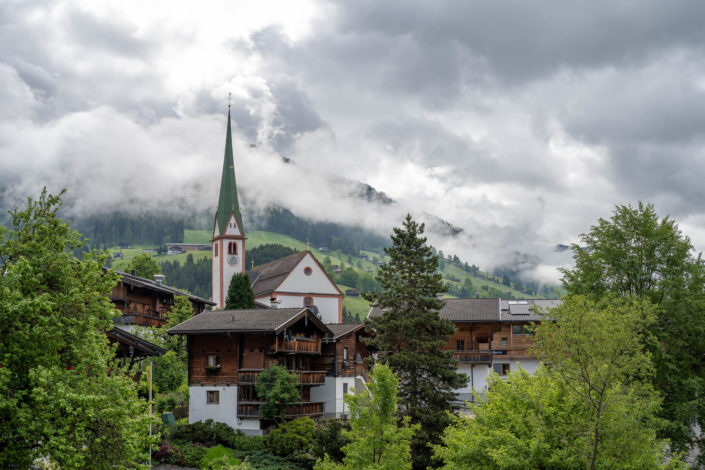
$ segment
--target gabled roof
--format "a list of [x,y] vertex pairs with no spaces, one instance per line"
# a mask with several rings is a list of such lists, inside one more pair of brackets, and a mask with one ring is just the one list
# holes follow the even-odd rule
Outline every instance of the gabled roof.
[[273,292],[278,287],[305,256],[307,252],[299,252],[253,268],[250,275],[252,280],[251,286],[255,296],[259,296]]
[[[456,322],[497,322],[500,320],[499,305],[499,299],[466,298],[468,299],[443,299],[444,304],[439,313],[439,317]],[[367,316],[374,317],[382,315],[382,310],[377,306],[373,306]]]
[[230,109],[228,112],[228,116],[224,160],[220,190],[219,200],[215,218],[219,232],[219,235],[223,235],[227,229],[228,224],[232,215],[234,215],[237,221],[242,235],[244,236],[244,228],[239,207],[235,175],[231,131]]
[[364,323],[326,323],[326,326],[332,331],[333,335],[332,339],[337,339],[341,337],[364,328]]
[[117,342],[133,348],[134,352],[134,356],[160,356],[164,354],[166,350],[144,339],[118,328],[114,328],[105,333],[108,338]]
[[215,302],[211,301],[211,300],[192,295],[187,292],[174,288],[164,284],[158,284],[153,280],[119,271],[115,271],[120,277],[120,282],[136,287],[144,288],[166,294],[175,295],[187,296],[191,301],[196,302],[204,303],[208,305],[215,305]]
[[515,322],[538,321],[546,319],[546,316],[540,313],[545,312],[561,304],[562,300],[550,299],[527,299],[525,300],[501,300],[500,321],[507,322]]
[[168,330],[168,334],[195,334],[218,333],[271,333],[278,334],[296,322],[304,318],[313,323],[327,336],[332,336],[332,331],[307,308],[283,308],[281,309],[254,309],[207,311],[195,316]]

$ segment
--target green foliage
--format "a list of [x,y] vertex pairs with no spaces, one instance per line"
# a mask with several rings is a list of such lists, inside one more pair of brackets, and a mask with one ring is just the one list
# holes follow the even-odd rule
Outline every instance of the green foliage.
[[454,409],[454,390],[467,384],[467,376],[457,373],[457,364],[450,352],[441,350],[450,335],[456,331],[453,323],[439,317],[438,310],[443,306],[437,297],[443,290],[441,275],[437,273],[438,259],[426,244],[426,238],[422,237],[424,225],[417,224],[408,214],[402,228],[394,228],[391,247],[384,250],[391,257],[389,263],[381,266],[377,276],[382,288],[381,293],[365,296],[382,307],[384,314],[375,318],[368,318],[368,327],[376,333],[364,342],[380,351],[389,351],[380,358],[383,363],[388,364],[399,379],[399,395],[400,413],[411,418],[411,423],[421,423],[421,430],[414,438],[414,451],[415,467],[425,468],[430,462],[431,450],[427,444],[439,442],[441,433],[450,421],[445,411]]
[[147,403],[139,399],[132,381],[113,358],[114,352],[103,333],[113,327],[112,320],[116,313],[108,297],[117,280],[116,274],[102,270],[107,254],[93,251],[85,254],[80,262],[72,254],[82,245],[81,236],[55,215],[61,204],[60,196],[50,195],[44,190],[38,200],[28,199],[28,209],[11,211],[12,222],[9,229],[0,226],[0,365],[0,467],[29,468],[32,461],[41,457],[62,468],[141,468],[147,460],[148,436]]
[[248,274],[244,273],[238,273],[232,276],[226,299],[225,310],[236,309],[253,309],[256,307],[255,303],[254,294],[250,286],[250,280]]
[[261,415],[266,419],[278,421],[284,419],[287,403],[295,403],[300,401],[300,394],[297,385],[298,381],[298,377],[294,374],[288,371],[283,367],[276,365],[272,365],[260,373],[255,387],[257,395],[265,402],[260,407]]
[[162,413],[166,412],[171,411],[177,406],[177,400],[173,394],[165,394],[167,395],[162,395],[156,398],[155,402],[155,406],[157,413]]
[[168,392],[176,391],[179,386],[183,383],[186,378],[186,369],[183,364],[178,358],[174,351],[167,351],[163,356],[152,358],[153,368],[153,384],[157,390],[163,393]]
[[315,422],[309,417],[301,417],[280,425],[269,433],[265,438],[266,445],[271,449],[273,453],[279,456],[294,456],[307,450],[312,442],[315,428]]
[[194,314],[191,302],[187,296],[174,295],[174,304],[168,313],[165,325],[156,330],[156,334],[161,337],[164,345],[168,351],[174,352],[177,358],[184,366],[187,364],[188,354],[185,335],[170,335],[166,332],[171,328],[191,318]]
[[206,445],[220,445],[240,451],[249,452],[266,449],[263,436],[247,436],[240,431],[235,431],[228,425],[210,420],[203,422],[178,424],[170,431],[169,440],[176,442],[191,442]]
[[197,296],[208,298],[211,296],[212,268],[212,262],[210,256],[195,259],[192,253],[188,253],[185,258],[185,262],[181,263],[175,259],[171,261],[165,261],[159,264],[163,272],[169,285],[188,291]]
[[398,470],[410,469],[412,464],[410,446],[412,435],[420,429],[418,424],[411,426],[406,416],[399,426],[397,422],[397,390],[399,383],[389,367],[377,364],[371,371],[367,389],[357,394],[345,395],[345,401],[350,407],[350,431],[344,431],[343,435],[351,441],[342,448],[344,455],[342,463],[337,463],[328,455],[315,466],[317,470],[354,469]]
[[[523,469],[555,469],[576,470],[589,468],[591,448],[590,430],[591,412],[584,406],[586,401],[572,390],[559,374],[549,368],[541,367],[533,377],[521,369],[512,372],[506,380],[495,374],[490,377],[488,390],[485,397],[472,406],[473,417],[453,418],[453,422],[443,433],[443,445],[434,446],[435,456],[442,461],[446,470]],[[596,468],[652,469],[661,468],[685,468],[677,458],[663,465],[665,442],[656,438],[655,417],[659,402],[652,396],[646,398],[633,388],[627,391],[612,387],[606,397],[611,402],[602,415],[600,429],[604,434],[599,441]]]
[[208,449],[202,460],[199,468],[206,470],[219,470],[240,465],[240,460],[234,457],[233,450],[222,446],[222,444]]
[[128,266],[128,271],[135,270],[137,275],[145,278],[152,279],[155,274],[161,274],[161,268],[158,262],[148,253],[143,253],[134,257],[130,262]]
[[[576,266],[571,270],[563,270],[563,281],[568,294],[583,294],[598,298],[610,294],[647,300],[656,306],[657,321],[650,329],[656,340],[647,343],[654,360],[653,384],[663,397],[662,416],[669,421],[662,434],[669,438],[675,450],[685,451],[694,441],[692,422],[705,422],[705,401],[699,398],[705,395],[705,342],[701,341],[705,333],[705,271],[699,256],[695,256],[690,240],[680,232],[676,223],[668,217],[659,219],[652,205],[639,203],[638,207],[617,206],[610,220],[601,219],[581,238],[586,250],[573,245],[573,255]],[[705,464],[705,440],[699,440],[701,458]]]
[[349,426],[345,421],[334,419],[323,421],[319,424],[314,433],[314,439],[312,443],[312,454],[315,459],[323,459],[327,454],[330,459],[336,462],[341,462],[344,456],[342,448],[351,441],[343,433],[344,430],[349,431]]
[[274,243],[266,243],[246,251],[246,259],[248,263],[252,263],[256,266],[262,265],[281,258],[288,256],[297,252],[297,251],[289,247]]

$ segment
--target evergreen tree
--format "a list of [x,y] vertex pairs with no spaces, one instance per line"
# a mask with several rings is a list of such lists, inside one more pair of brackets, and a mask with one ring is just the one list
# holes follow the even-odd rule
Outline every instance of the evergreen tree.
[[230,283],[226,300],[225,308],[226,310],[237,309],[254,309],[256,306],[253,292],[251,288],[249,276],[245,273],[238,273],[233,276]]
[[28,209],[11,211],[12,221],[8,229],[0,226],[0,385],[0,468],[30,468],[34,459],[44,459],[48,467],[70,469],[97,468],[144,468],[147,460],[148,404],[139,399],[134,383],[119,366],[103,332],[113,327],[112,321],[117,312],[109,298],[112,287],[117,284],[117,275],[102,268],[108,253],[95,251],[85,254],[80,261],[73,256],[73,250],[81,245],[81,236],[55,215],[61,204],[60,196],[49,195],[45,189],[38,200],[28,199]]
[[389,262],[381,266],[376,278],[381,285],[381,292],[364,296],[382,309],[383,315],[368,319],[368,327],[376,333],[366,341],[369,346],[387,353],[381,357],[381,362],[388,364],[399,379],[399,406],[401,415],[410,417],[412,423],[421,423],[421,429],[414,437],[413,444],[414,468],[425,468],[430,462],[431,449],[428,444],[438,444],[443,429],[451,422],[446,410],[455,410],[453,389],[467,385],[466,375],[457,373],[457,363],[449,352],[441,350],[449,336],[456,331],[452,322],[439,318],[438,310],[443,306],[437,296],[444,291],[441,275],[437,273],[438,259],[426,244],[426,238],[422,236],[425,224],[418,224],[408,214],[402,228],[394,228],[391,247],[384,249],[390,258]]

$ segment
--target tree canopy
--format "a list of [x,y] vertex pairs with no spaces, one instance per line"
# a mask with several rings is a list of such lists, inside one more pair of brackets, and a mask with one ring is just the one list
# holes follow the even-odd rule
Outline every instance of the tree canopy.
[[263,404],[260,406],[261,414],[265,419],[280,421],[285,418],[286,408],[288,403],[297,403],[301,398],[298,388],[298,379],[297,375],[278,365],[272,365],[259,374],[255,387],[258,397],[263,400]]
[[391,257],[389,262],[381,266],[376,277],[382,290],[366,297],[381,308],[383,313],[379,317],[368,318],[368,326],[375,334],[365,341],[372,347],[385,353],[380,360],[389,366],[399,380],[399,406],[401,415],[410,417],[412,423],[421,423],[421,429],[413,439],[414,467],[424,468],[429,465],[431,450],[428,443],[437,443],[443,430],[450,421],[445,411],[455,409],[453,402],[455,398],[454,390],[467,384],[467,376],[457,373],[457,362],[448,351],[441,350],[450,335],[456,331],[453,322],[439,318],[438,310],[443,306],[437,296],[444,290],[440,276],[437,272],[438,260],[423,237],[424,225],[416,223],[408,214],[401,228],[394,228],[391,247],[384,250]]
[[135,270],[136,274],[137,275],[145,278],[152,279],[154,275],[161,274],[161,267],[157,261],[148,253],[141,253],[133,258],[128,265],[128,270]]
[[316,468],[320,470],[356,470],[360,469],[391,470],[411,469],[410,441],[413,435],[419,429],[419,425],[409,425],[409,417],[405,417],[399,426],[397,422],[397,393],[398,381],[388,366],[379,364],[372,369],[367,387],[356,394],[349,394],[344,397],[345,402],[350,408],[350,431],[343,431],[343,436],[351,441],[342,448],[344,455],[342,464],[333,462],[328,454],[323,462],[319,462]]
[[675,458],[664,464],[669,441],[656,437],[662,422],[657,416],[661,401],[649,382],[653,369],[650,353],[644,347],[644,338],[655,319],[652,306],[642,301],[609,298],[597,301],[574,295],[552,311],[549,318],[536,327],[536,355],[551,365],[540,367],[533,377],[520,368],[505,379],[495,374],[490,377],[487,393],[471,406],[474,418],[457,418],[444,434],[442,446],[435,446],[436,455],[443,460],[447,469],[484,469],[551,468],[570,469],[621,468],[648,469],[685,467]]
[[668,217],[660,219],[652,205],[639,203],[637,207],[618,205],[609,220],[601,218],[581,239],[584,247],[572,246],[575,268],[563,270],[563,283],[569,294],[582,294],[598,298],[610,294],[647,300],[656,306],[656,321],[651,329],[654,340],[647,344],[653,356],[655,368],[653,383],[663,398],[662,415],[669,421],[662,434],[670,439],[675,449],[685,450],[697,441],[701,447],[700,457],[705,460],[705,440],[698,440],[693,433],[694,421],[705,422],[705,342],[701,341],[705,333],[705,270],[688,237],[683,235],[674,221]]
[[12,224],[8,229],[0,228],[0,319],[0,467],[29,468],[35,459],[42,458],[62,468],[142,468],[147,461],[147,442],[148,424],[147,403],[138,399],[134,384],[114,359],[114,351],[103,332],[113,328],[112,318],[117,314],[109,298],[112,287],[117,283],[117,275],[102,270],[107,254],[95,251],[84,254],[80,261],[71,253],[82,245],[81,236],[55,215],[61,204],[60,196],[49,195],[45,189],[37,200],[29,198],[27,209],[11,211]]

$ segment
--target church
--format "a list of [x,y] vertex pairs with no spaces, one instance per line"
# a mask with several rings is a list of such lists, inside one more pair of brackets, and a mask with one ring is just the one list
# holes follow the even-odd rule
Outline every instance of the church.
[[254,268],[248,273],[256,301],[257,309],[224,310],[229,285],[234,275],[246,272],[245,245],[247,240],[238,200],[232,142],[230,113],[228,113],[225,150],[218,205],[214,220],[212,242],[212,299],[215,311],[205,311],[170,329],[168,334],[186,335],[188,351],[189,423],[213,419],[249,434],[262,434],[261,397],[257,396],[256,387],[259,374],[271,365],[282,365],[297,377],[301,401],[287,404],[286,417],[340,417],[346,415],[344,395],[363,385],[367,367],[363,359],[370,355],[360,339],[366,334],[362,324],[342,324],[342,293],[308,249]]

